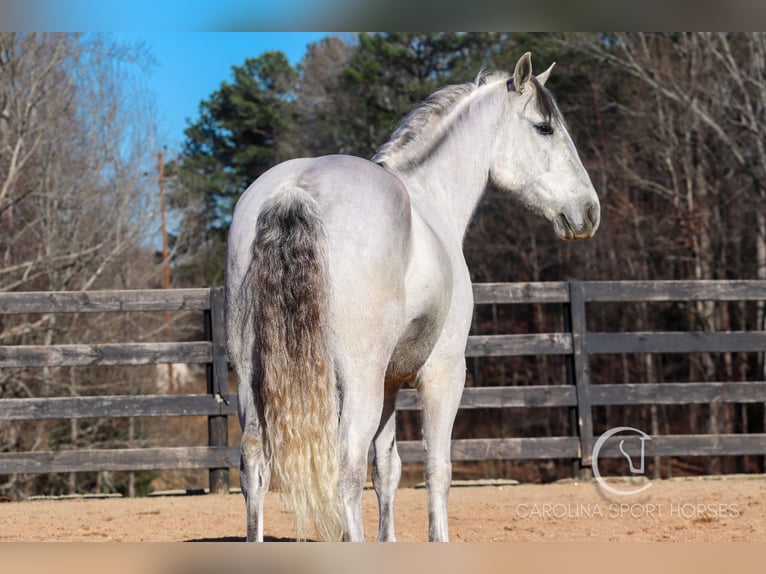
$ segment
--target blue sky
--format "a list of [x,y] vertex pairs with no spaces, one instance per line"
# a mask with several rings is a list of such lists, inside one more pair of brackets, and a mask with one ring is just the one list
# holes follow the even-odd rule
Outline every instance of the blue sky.
[[218,88],[222,82],[231,79],[231,67],[242,64],[247,57],[255,57],[269,50],[279,50],[285,53],[291,63],[297,64],[306,52],[308,45],[327,35],[323,32],[248,32],[244,33],[222,32],[126,32],[110,34],[116,42],[131,44],[142,42],[151,53],[156,63],[144,75],[142,82],[152,93],[156,102],[160,134],[170,153],[179,151],[188,119],[195,120],[198,115],[199,104]]
[[363,15],[369,11],[359,10],[359,4],[353,0],[280,0],[279,2],[260,0],[0,0],[0,30],[69,32],[78,31],[139,31],[164,32],[170,30],[184,31],[285,30],[295,31],[332,28],[341,16],[346,18],[350,14]]

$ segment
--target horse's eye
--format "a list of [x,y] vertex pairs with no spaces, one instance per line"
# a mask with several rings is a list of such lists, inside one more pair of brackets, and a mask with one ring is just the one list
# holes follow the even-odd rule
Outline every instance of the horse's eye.
[[553,127],[548,123],[542,123],[534,125],[536,129],[540,135],[548,136],[553,135],[554,131]]

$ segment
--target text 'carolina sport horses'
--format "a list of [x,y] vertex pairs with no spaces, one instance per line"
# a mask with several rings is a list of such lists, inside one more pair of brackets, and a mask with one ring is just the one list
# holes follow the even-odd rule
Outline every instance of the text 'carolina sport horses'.
[[402,469],[395,441],[395,399],[404,380],[416,383],[422,404],[430,540],[448,540],[447,498],[451,480],[450,436],[466,378],[465,351],[473,309],[472,285],[461,248],[464,234],[482,193],[489,186],[503,190],[552,222],[556,235],[567,240],[591,238],[600,223],[600,203],[552,96],[544,86],[552,68],[534,77],[529,52],[519,59],[512,77],[505,73],[482,74],[476,81],[439,89],[407,116],[371,161],[340,155],[287,161],[267,171],[251,185],[237,204],[228,240],[226,280],[228,350],[238,379],[239,416],[243,431],[241,447],[241,482],[246,501],[248,540],[263,540],[263,504],[272,473],[277,477],[282,499],[295,516],[297,537],[305,538],[310,520],[324,539],[364,541],[361,502],[370,445],[374,447],[373,480],[380,508],[378,540],[394,540],[394,500]]

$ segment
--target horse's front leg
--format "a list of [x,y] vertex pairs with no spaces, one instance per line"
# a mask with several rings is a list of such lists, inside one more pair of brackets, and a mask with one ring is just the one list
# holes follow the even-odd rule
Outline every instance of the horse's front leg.
[[466,377],[465,359],[463,354],[441,354],[436,350],[418,375],[418,387],[423,405],[423,432],[426,452],[425,477],[428,499],[429,525],[429,541],[449,541],[447,503],[452,474],[451,461],[451,435],[455,417],[460,403]]

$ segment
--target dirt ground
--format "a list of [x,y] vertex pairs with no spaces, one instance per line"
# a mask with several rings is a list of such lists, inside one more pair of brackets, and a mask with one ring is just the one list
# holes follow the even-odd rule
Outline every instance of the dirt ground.
[[[766,475],[654,481],[642,494],[627,496],[606,495],[595,483],[570,481],[544,485],[498,483],[484,486],[453,486],[450,495],[450,534],[453,541],[487,542],[492,541],[677,541],[700,542],[725,541],[766,541]],[[240,494],[156,496],[139,499],[92,499],[38,500],[0,504],[0,541],[106,541],[119,542],[160,541],[239,541],[244,539],[244,503]],[[400,541],[424,541],[427,536],[426,491],[419,488],[402,488],[397,497],[397,535]],[[290,540],[292,536],[290,518],[283,510],[277,494],[270,493],[266,504],[265,529],[270,541]],[[373,540],[377,530],[377,504],[373,490],[365,490],[363,502],[366,536]]]

